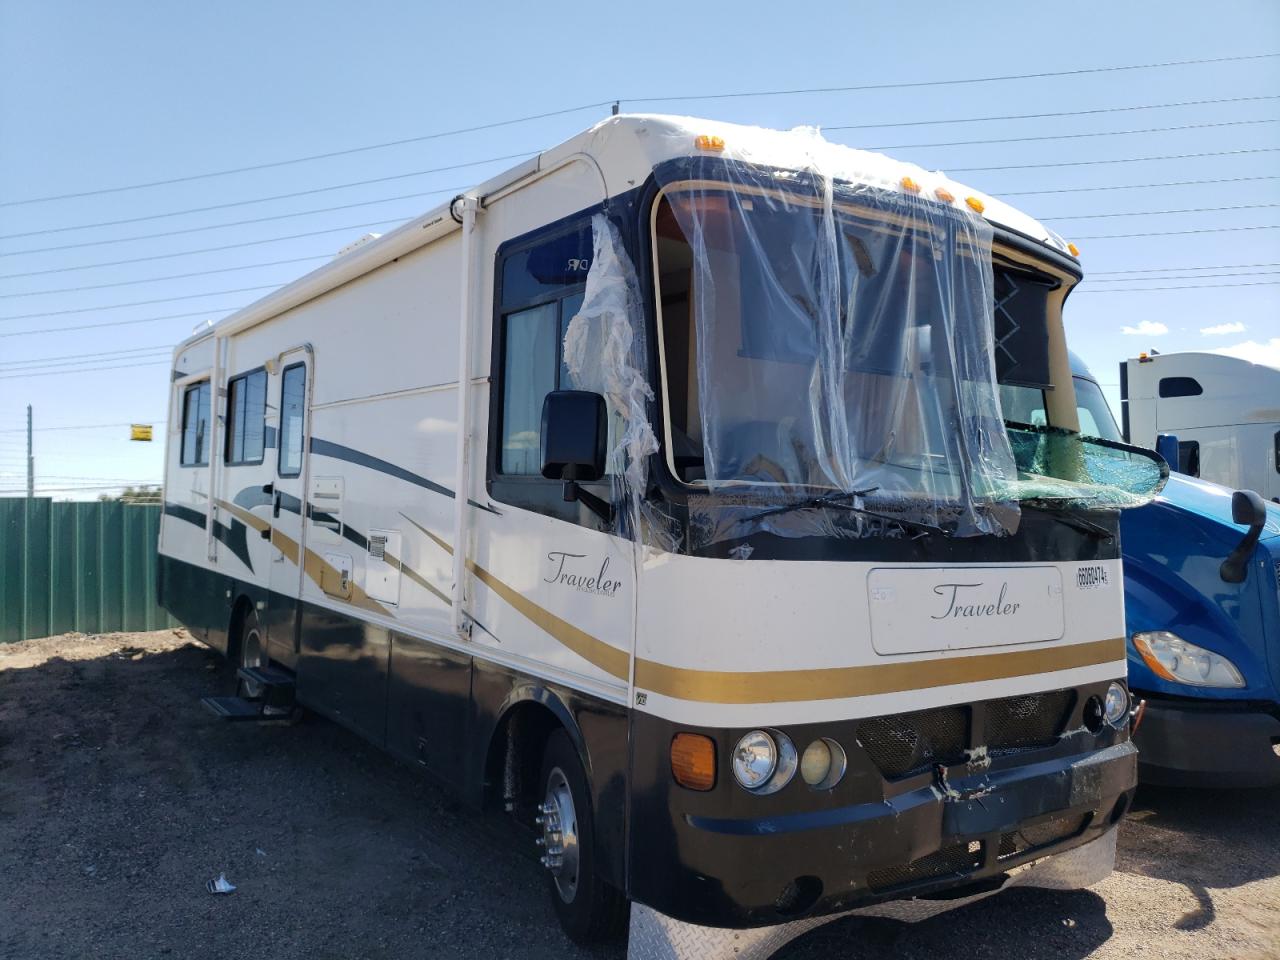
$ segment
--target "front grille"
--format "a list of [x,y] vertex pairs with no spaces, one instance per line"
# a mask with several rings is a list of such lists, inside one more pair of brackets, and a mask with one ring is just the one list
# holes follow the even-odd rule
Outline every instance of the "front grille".
[[986,705],[986,717],[985,744],[993,751],[1017,750],[1051,745],[1062,731],[1074,702],[1074,693],[1070,689],[1019,696],[990,701]]
[[867,875],[867,883],[872,890],[878,892],[910,883],[953,875],[958,876],[971,872],[981,867],[983,862],[982,844],[977,841],[969,841],[946,847],[904,865],[888,867],[870,871]]
[[858,727],[857,740],[885,778],[894,779],[925,769],[936,763],[957,763],[964,759],[968,740],[969,708],[956,706],[880,717],[864,721]]
[[1001,834],[998,859],[1006,859],[1077,835],[1082,832],[1090,820],[1092,815],[1072,814],[1053,818],[1036,824],[1023,826],[1017,830]]

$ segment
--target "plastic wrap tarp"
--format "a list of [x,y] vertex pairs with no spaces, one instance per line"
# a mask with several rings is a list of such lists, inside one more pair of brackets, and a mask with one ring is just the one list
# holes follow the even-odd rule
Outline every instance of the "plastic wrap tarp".
[[[813,133],[790,133],[792,167],[769,169],[731,157],[697,158],[666,171],[665,200],[692,254],[689,301],[696,331],[698,406],[688,425],[689,440],[702,446],[705,485],[717,493],[748,493],[762,485],[794,491],[840,493],[855,507],[863,502],[889,505],[896,516],[963,535],[1006,532],[1017,524],[1017,508],[991,499],[1016,478],[1016,466],[1002,423],[993,361],[994,287],[991,260],[992,227],[973,212],[906,192],[840,182],[840,171],[823,166],[832,148]],[[775,513],[766,525],[776,533],[807,533],[814,518]]]
[[[673,269],[684,270],[696,368],[696,396],[683,423],[668,423],[673,450],[693,453],[687,532],[680,529],[650,492],[647,470],[659,444],[648,413],[654,409],[642,293],[616,227],[603,214],[593,217],[594,253],[583,306],[565,331],[564,356],[572,387],[604,394],[610,411],[610,473],[625,535],[670,550],[686,537],[690,549],[763,531],[783,536],[909,536],[925,527],[959,537],[1016,531],[1020,499],[1073,500],[1127,506],[1147,498],[1148,466],[1089,471],[1078,435],[1011,439],[1003,421],[993,359],[994,297],[991,226],[976,213],[902,189],[862,184],[838,158],[870,156],[826,143],[813,131],[759,131],[770,149],[668,161],[655,170],[668,222],[656,217],[658,237],[688,244],[688,254]],[[661,250],[655,274],[668,271]]]
[[598,393],[605,398],[610,418],[608,471],[612,486],[612,502],[621,510],[621,534],[673,549],[672,525],[663,517],[647,522],[653,507],[646,499],[648,459],[659,447],[646,409],[654,394],[643,373],[647,362],[643,307],[637,278],[615,225],[599,213],[592,218],[593,257],[586,281],[583,305],[567,326],[563,346],[563,358],[572,388]]

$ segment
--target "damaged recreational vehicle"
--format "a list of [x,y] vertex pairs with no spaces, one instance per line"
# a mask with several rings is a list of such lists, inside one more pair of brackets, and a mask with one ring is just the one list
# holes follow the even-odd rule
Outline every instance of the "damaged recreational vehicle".
[[[826,142],[813,131],[778,132],[679,118],[617,115],[188,338],[174,353],[159,591],[167,608],[239,667],[239,694],[208,701],[215,713],[257,721],[304,706],[347,726],[482,803],[501,805],[533,829],[557,912],[571,937],[589,941],[631,924],[633,950],[652,956],[770,949],[802,929],[852,909],[924,915],[1016,883],[1080,886],[1107,874],[1136,773],[1127,688],[1117,510],[1145,502],[1168,474],[1162,460],[1130,446],[1080,438],[1061,312],[1081,269],[1065,242],[1026,216],[935,173]],[[1004,422],[998,401],[1001,383],[1044,389],[1055,428]]]

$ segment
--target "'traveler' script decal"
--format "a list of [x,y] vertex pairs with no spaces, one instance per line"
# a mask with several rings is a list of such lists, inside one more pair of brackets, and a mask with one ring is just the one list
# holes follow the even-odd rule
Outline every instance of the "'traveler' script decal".
[[872,645],[879,655],[888,655],[942,651],[1050,641],[1064,637],[1065,625],[1062,577],[1057,567],[1042,565],[1006,567],[883,567],[869,571],[867,585]]

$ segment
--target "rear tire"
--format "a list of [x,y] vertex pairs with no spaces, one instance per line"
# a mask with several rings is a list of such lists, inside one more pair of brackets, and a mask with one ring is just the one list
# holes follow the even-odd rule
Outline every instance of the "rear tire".
[[551,734],[545,747],[540,782],[542,788],[541,825],[544,864],[548,867],[548,889],[554,910],[565,933],[575,943],[586,945],[615,939],[625,931],[629,915],[629,905],[624,895],[601,878],[596,869],[593,820],[585,773],[575,747],[565,731],[559,728]]
[[[250,609],[245,615],[241,625],[236,662],[235,667],[262,667],[267,665],[266,643],[256,611]],[[256,700],[260,699],[264,692],[262,685],[255,682],[237,678],[237,694],[245,699]]]

